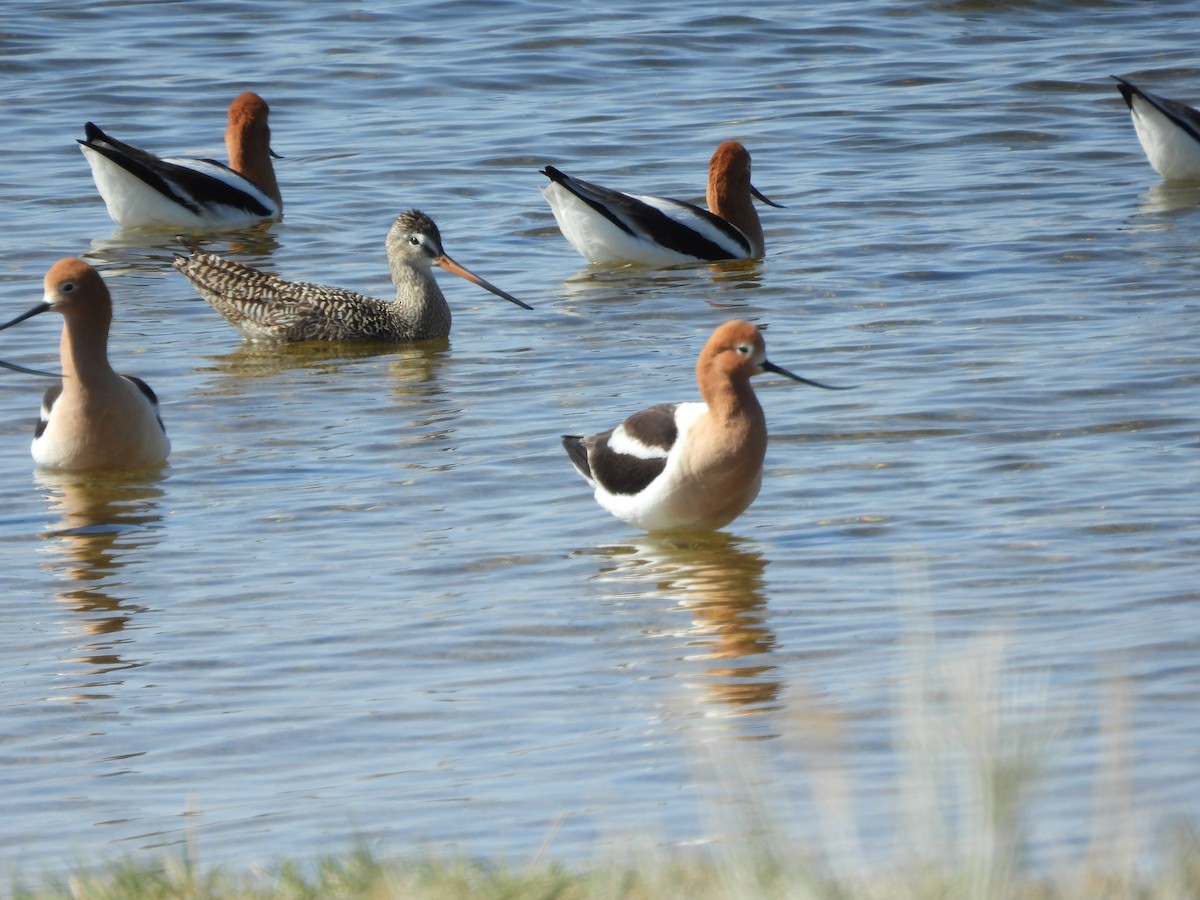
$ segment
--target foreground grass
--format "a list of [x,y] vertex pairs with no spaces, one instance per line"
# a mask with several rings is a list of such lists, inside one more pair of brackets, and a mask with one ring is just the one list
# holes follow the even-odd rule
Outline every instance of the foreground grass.
[[1146,877],[1106,871],[1098,866],[1054,878],[1005,876],[979,869],[948,872],[927,869],[846,879],[768,856],[736,860],[684,856],[630,865],[599,864],[588,870],[573,871],[551,864],[519,870],[476,862],[427,859],[413,862],[385,862],[365,850],[305,867],[287,862],[267,872],[204,871],[183,861],[168,859],[156,864],[121,863],[101,872],[83,873],[33,886],[16,886],[11,895],[17,900],[166,900],[295,900],[313,898],[336,900],[616,900],[688,900],[804,898],[814,900],[951,900],[970,898],[997,900],[1097,900],[1124,898],[1140,900],[1191,900],[1200,896],[1200,842],[1194,832],[1179,834],[1162,872]]
[[[182,856],[114,863],[104,868],[37,880],[10,878],[8,895],[16,900],[409,900],[809,900],[1200,900],[1200,832],[1188,824],[1154,835],[1139,833],[1149,817],[1138,811],[1132,797],[1128,685],[1116,679],[1102,714],[1098,739],[1104,759],[1096,776],[1097,815],[1090,848],[1048,870],[1025,865],[1031,840],[1027,827],[1038,811],[1031,797],[1060,728],[1041,685],[1007,684],[1003,671],[1004,641],[992,637],[971,645],[960,655],[940,654],[929,630],[918,630],[908,644],[910,663],[897,691],[897,752],[908,762],[899,787],[903,798],[899,863],[884,869],[868,869],[852,801],[853,776],[838,740],[838,717],[798,699],[789,730],[805,737],[809,779],[826,845],[799,851],[783,820],[773,820],[770,798],[746,789],[756,821],[734,832],[763,837],[737,847],[717,845],[656,856],[650,840],[644,858],[602,859],[579,869],[539,861],[524,867],[431,856],[391,861],[364,849],[315,861],[287,862],[248,871],[201,866],[193,843]],[[715,760],[722,778],[747,785],[763,779],[737,777],[739,764],[760,765],[751,757]]]

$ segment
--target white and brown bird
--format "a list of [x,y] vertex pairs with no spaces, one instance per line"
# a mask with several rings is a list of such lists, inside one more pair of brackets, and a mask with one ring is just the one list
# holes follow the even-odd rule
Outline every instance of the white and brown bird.
[[175,256],[174,265],[191,283],[199,294],[248,339],[271,342],[322,341],[385,341],[408,342],[448,336],[451,324],[451,311],[431,270],[435,265],[466,279],[523,308],[531,307],[464,268],[445,253],[437,225],[424,213],[414,210],[399,215],[389,230],[385,243],[392,280],[396,290],[395,300],[383,300],[338,287],[290,281],[191,247],[191,256]]
[[60,312],[64,320],[60,346],[62,379],[45,393],[32,445],[33,460],[43,468],[73,471],[138,469],[161,465],[169,455],[170,443],[160,418],[157,398],[147,384],[137,377],[115,373],[108,360],[108,337],[113,314],[109,290],[97,270],[78,258],[64,258],[51,267],[44,279],[43,302],[1,326],[0,331],[46,311]]
[[244,92],[229,107],[225,138],[229,165],[210,159],[183,157],[162,158],[112,138],[91,122],[85,125],[85,139],[78,142],[111,218],[123,227],[182,228],[198,230],[245,226],[282,217],[283,203],[272,162],[268,104],[256,93]]
[[751,157],[745,147],[734,140],[721,143],[711,158],[706,196],[707,210],[685,201],[654,196],[629,194],[577,179],[550,165],[541,170],[551,181],[541,189],[565,238],[590,262],[664,265],[761,257],[766,252],[763,231],[753,202],[754,197],[771,206],[781,206],[765,197],[751,183]]
[[645,531],[710,531],[726,526],[750,506],[760,490],[767,443],[767,426],[763,412],[749,379],[766,371],[823,389],[839,389],[800,377],[768,361],[761,332],[745,320],[731,320],[716,328],[699,355],[695,371],[703,402],[659,404],[632,415],[614,429],[588,436],[568,435],[562,441],[572,463],[594,489],[597,502],[618,518]]

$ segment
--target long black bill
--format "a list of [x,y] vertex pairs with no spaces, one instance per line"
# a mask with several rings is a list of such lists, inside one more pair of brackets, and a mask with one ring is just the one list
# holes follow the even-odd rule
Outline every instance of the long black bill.
[[51,304],[44,302],[37,305],[0,326],[0,330],[6,329],[20,322],[47,311],[51,309]]
[[61,373],[52,373],[25,367],[0,360],[0,368],[4,368],[16,372],[41,377],[60,379],[64,377]]
[[762,368],[767,371],[782,375],[795,381],[819,388],[829,390],[842,390],[853,389],[854,386],[831,386],[799,376],[765,359],[762,364]]
[[[20,322],[52,309],[51,304],[42,302],[6,323],[0,326],[1,331]],[[63,377],[61,373],[53,373],[32,369],[6,362],[0,360],[0,366],[9,370],[25,374],[59,379]]]
[[761,193],[758,189],[751,185],[750,189],[753,196],[762,202],[770,206],[777,208],[787,208],[782,204],[778,203],[771,200]]

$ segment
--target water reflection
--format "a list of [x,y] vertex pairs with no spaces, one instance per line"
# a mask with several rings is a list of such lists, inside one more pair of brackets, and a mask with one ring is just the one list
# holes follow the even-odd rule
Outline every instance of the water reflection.
[[1158,214],[1189,210],[1200,205],[1200,184],[1161,181],[1152,185],[1140,198],[1139,211],[1143,214]]
[[393,342],[311,342],[276,344],[245,342],[229,353],[208,357],[212,365],[198,367],[196,371],[217,373],[223,377],[216,388],[207,388],[203,393],[217,395],[239,395],[245,393],[243,382],[257,378],[270,377],[298,370],[311,370],[318,373],[334,375],[348,364],[377,357],[389,356],[387,376],[393,391],[400,395],[408,393],[406,386],[423,385],[434,380],[437,370],[446,360],[449,348],[449,339],[439,339],[410,344],[397,344]]
[[761,552],[722,532],[710,535],[683,537],[647,536],[633,544],[598,548],[604,562],[596,577],[607,582],[650,584],[652,595],[668,601],[691,617],[687,625],[669,624],[665,632],[682,652],[681,660],[701,662],[701,677],[697,680],[690,671],[681,674],[702,691],[709,702],[720,706],[726,715],[760,714],[778,709],[781,684],[769,655],[777,641],[768,621],[764,582],[765,560]]
[[[41,472],[36,477],[57,520],[49,523],[41,536],[49,542],[47,549],[52,560],[45,565],[64,585],[55,598],[76,613],[82,639],[76,650],[76,660],[87,667],[86,675],[95,676],[144,664],[124,657],[121,649],[130,641],[121,634],[144,607],[120,595],[123,568],[141,562],[145,548],[159,542],[162,517],[158,504],[163,494],[158,475],[129,478]],[[89,682],[88,688],[104,682]]]
[[[108,236],[93,238],[86,256],[94,264],[104,269],[106,273],[145,272],[160,273],[173,271],[171,261],[175,254],[184,252],[184,248],[178,238],[179,230],[137,229],[118,229]],[[280,243],[272,228],[273,222],[252,228],[222,233],[223,250],[249,265],[263,265],[279,250]],[[203,239],[204,244],[212,243]]]
[[[761,284],[762,264],[761,260],[728,260],[703,264],[684,265],[657,269],[638,265],[616,265],[590,264],[561,282],[563,300],[562,311],[575,315],[585,315],[589,311],[579,308],[580,303],[618,301],[624,304],[632,300],[682,294],[705,298],[711,307],[721,308],[744,302],[746,290],[757,287]],[[727,293],[729,297],[723,300],[722,295]]]
[[[271,444],[292,454],[304,449],[323,456],[335,446],[339,455],[354,452],[368,454],[414,443],[447,440],[454,433],[461,405],[450,404],[437,376],[450,357],[447,338],[410,344],[354,342],[337,343],[317,342],[275,345],[246,342],[227,354],[210,357],[194,371],[209,376],[192,395],[194,401],[223,409],[222,429],[228,432],[227,454],[240,455],[257,446],[261,451]],[[303,422],[303,435],[296,425]]]

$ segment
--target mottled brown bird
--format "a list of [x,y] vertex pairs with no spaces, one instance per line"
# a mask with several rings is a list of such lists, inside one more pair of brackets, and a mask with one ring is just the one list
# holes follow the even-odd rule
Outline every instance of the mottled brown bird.
[[464,278],[527,310],[531,307],[464,268],[444,253],[438,226],[423,212],[412,210],[399,215],[386,235],[386,248],[396,299],[385,301],[345,289],[309,283],[288,281],[190,246],[191,256],[176,256],[173,263],[207,302],[248,339],[273,342],[374,340],[408,342],[448,336],[451,324],[451,311],[431,269],[435,265]]

